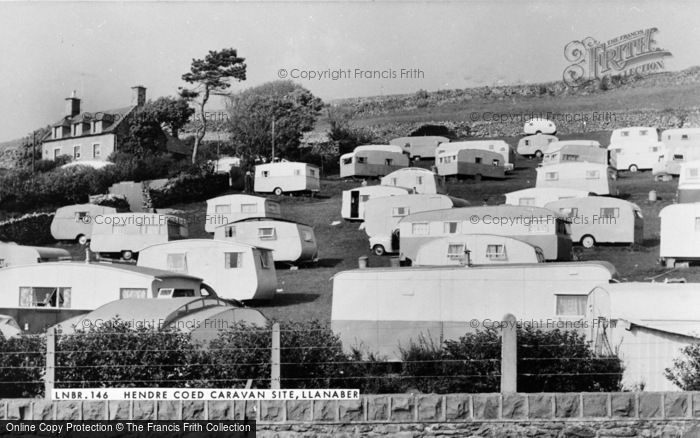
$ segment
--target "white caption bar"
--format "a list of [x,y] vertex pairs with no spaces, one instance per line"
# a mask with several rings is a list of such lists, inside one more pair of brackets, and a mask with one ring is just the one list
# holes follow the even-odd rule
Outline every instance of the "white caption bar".
[[128,401],[133,400],[137,401],[152,400],[201,400],[205,401],[220,400],[358,400],[361,392],[357,389],[301,389],[279,390],[238,389],[186,388],[88,388],[86,389],[54,389],[51,394],[51,400],[103,400]]

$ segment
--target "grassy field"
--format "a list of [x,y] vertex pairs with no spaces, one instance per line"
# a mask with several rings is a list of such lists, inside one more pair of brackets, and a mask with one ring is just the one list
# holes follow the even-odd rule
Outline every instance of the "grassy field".
[[[252,306],[257,307],[270,318],[304,320],[313,319],[330,320],[333,276],[340,271],[357,268],[359,256],[368,256],[370,266],[389,266],[389,257],[369,256],[368,240],[364,231],[358,229],[359,223],[344,222],[341,217],[341,192],[359,185],[358,181],[344,181],[336,179],[322,180],[322,193],[315,198],[282,196],[276,199],[282,204],[283,214],[287,217],[313,226],[318,240],[320,260],[317,264],[295,270],[282,267],[278,269],[279,287],[283,289],[272,302],[252,302]],[[659,244],[659,225],[658,212],[665,206],[673,202],[677,186],[677,180],[669,182],[654,182],[650,172],[622,173],[617,183],[622,197],[638,204],[644,212],[644,245],[636,248],[625,246],[602,246],[591,249],[575,248],[580,260],[604,260],[612,262],[618,270],[621,281],[648,281],[652,277],[659,276],[656,281],[662,281],[666,278],[683,277],[692,282],[700,282],[700,268],[692,267],[688,269],[671,271],[658,264]],[[487,180],[477,182],[470,180],[448,183],[448,194],[468,200],[473,205],[504,203],[504,193],[534,186],[537,162],[533,160],[519,159],[514,172],[503,181]],[[174,210],[183,212],[189,217],[203,217],[206,210],[205,202],[172,206]],[[190,226],[190,238],[210,238],[203,230],[203,224],[200,220]],[[84,259],[84,251],[76,245],[62,246],[70,249],[77,259]],[[648,202],[649,190],[656,190],[658,195],[657,202]],[[610,133],[601,132],[585,136],[592,139],[601,139]]]

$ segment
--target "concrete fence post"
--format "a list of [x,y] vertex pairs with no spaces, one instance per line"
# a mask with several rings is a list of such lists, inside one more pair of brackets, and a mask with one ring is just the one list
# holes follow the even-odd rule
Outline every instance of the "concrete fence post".
[[515,316],[511,314],[506,314],[503,318],[501,330],[501,378],[500,393],[513,392],[517,392],[517,324]]
[[53,390],[55,385],[55,362],[56,340],[56,331],[54,327],[47,329],[46,341],[45,380],[45,399],[51,399]]
[[280,378],[281,374],[280,367],[281,367],[280,360],[280,328],[279,323],[274,323],[272,327],[272,336],[271,359],[271,389],[280,389]]

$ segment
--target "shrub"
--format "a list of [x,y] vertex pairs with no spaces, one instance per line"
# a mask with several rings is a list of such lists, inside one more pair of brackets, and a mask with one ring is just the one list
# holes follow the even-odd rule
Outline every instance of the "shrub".
[[0,223],[0,241],[7,241],[27,245],[38,245],[55,242],[50,232],[50,225],[54,217],[54,213],[36,213],[22,216],[22,217],[10,219]]
[[44,390],[44,383],[42,379],[44,374],[46,349],[44,337],[36,336],[24,336],[7,339],[0,335],[0,382],[0,394],[5,398],[27,398],[41,396]]
[[164,187],[150,190],[150,195],[153,207],[158,208],[168,207],[177,203],[181,203],[199,201],[217,196],[229,189],[229,176],[225,174],[199,173],[198,174],[184,173],[170,180]]
[[99,195],[95,195],[90,197],[90,203],[93,204],[107,207],[111,207],[115,208],[119,212],[126,212],[130,211],[130,206],[124,195],[104,194]]
[[681,351],[681,357],[675,358],[671,367],[665,369],[665,377],[684,391],[696,391],[700,389],[700,344],[696,344],[685,346]]

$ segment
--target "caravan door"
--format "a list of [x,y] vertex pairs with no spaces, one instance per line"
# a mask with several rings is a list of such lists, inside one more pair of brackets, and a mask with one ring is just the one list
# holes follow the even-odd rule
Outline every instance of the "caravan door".
[[354,219],[355,218],[359,218],[359,211],[360,195],[360,191],[358,190],[354,190],[349,194],[351,195],[350,208],[350,217]]

